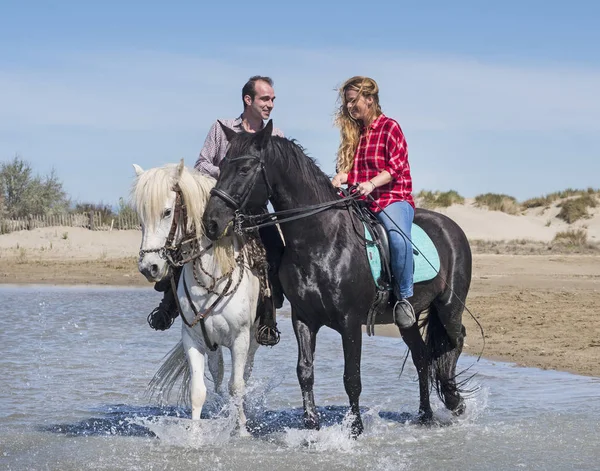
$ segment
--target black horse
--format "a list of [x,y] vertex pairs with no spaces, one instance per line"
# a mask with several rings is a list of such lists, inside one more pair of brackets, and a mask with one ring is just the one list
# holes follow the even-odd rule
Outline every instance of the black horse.
[[[292,321],[298,344],[297,373],[303,397],[305,427],[316,429],[320,426],[313,395],[314,373],[313,363],[317,331],[325,325],[341,333],[345,363],[343,379],[353,416],[352,431],[354,437],[362,432],[363,426],[359,408],[359,397],[362,389],[360,372],[362,339],[361,326],[367,322],[367,314],[376,294],[376,288],[365,251],[364,241],[356,234],[355,227],[361,224],[342,204],[308,217],[281,224],[286,245],[279,273],[284,292],[292,307]],[[455,222],[441,214],[417,208],[414,220],[432,239],[439,253],[441,266],[438,275],[430,281],[414,284],[414,296],[410,299],[421,325],[427,324],[424,340],[418,325],[399,331],[409,348],[418,373],[420,395],[419,418],[425,423],[434,419],[430,403],[430,377],[446,407],[457,415],[464,412],[465,406],[456,378],[456,365],[462,350],[466,332],[462,322],[463,304],[470,286],[472,257],[466,236]],[[230,145],[226,158],[221,163],[220,176],[203,218],[207,235],[214,240],[227,229],[236,215],[255,212],[270,200],[276,212],[326,203],[340,198],[329,179],[296,142],[271,135],[272,125],[270,121],[263,130],[254,134],[226,132]],[[391,308],[383,315],[377,317],[377,324],[393,324]]]

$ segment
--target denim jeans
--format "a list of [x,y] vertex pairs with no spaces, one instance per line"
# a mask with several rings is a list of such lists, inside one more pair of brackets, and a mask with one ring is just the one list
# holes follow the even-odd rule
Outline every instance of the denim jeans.
[[[388,234],[390,246],[391,258],[391,267],[396,283],[394,293],[402,298],[410,298],[413,294],[413,249],[410,241],[411,235],[411,227],[414,217],[414,209],[407,201],[401,201],[390,204],[382,211],[376,214],[378,218],[385,228]],[[397,229],[396,225],[400,228],[401,232]]]

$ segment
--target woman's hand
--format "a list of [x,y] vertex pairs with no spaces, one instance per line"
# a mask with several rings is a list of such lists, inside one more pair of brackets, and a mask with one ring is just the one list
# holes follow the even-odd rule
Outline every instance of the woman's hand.
[[361,195],[366,196],[370,194],[373,190],[375,190],[376,186],[370,179],[369,181],[360,183],[357,187],[357,190]]
[[333,186],[336,188],[340,188],[342,184],[348,183],[347,182],[348,178],[348,174],[344,172],[339,172],[333,177],[331,181]]

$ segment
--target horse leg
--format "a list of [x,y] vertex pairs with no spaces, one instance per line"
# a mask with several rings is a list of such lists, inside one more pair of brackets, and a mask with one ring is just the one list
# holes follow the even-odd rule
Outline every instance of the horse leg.
[[419,411],[420,421],[424,423],[432,422],[433,414],[430,403],[429,377],[430,363],[430,358],[424,341],[419,331],[418,324],[416,323],[407,329],[400,329],[401,336],[410,350],[413,361],[418,373],[420,400]]
[[292,322],[298,345],[297,377],[301,388],[303,401],[304,413],[304,424],[306,428],[318,430],[320,426],[315,404],[313,388],[314,384],[314,354],[316,343],[316,334],[318,329],[313,330],[305,323],[296,317],[294,308],[292,308]]
[[248,330],[240,332],[234,341],[231,349],[232,363],[232,370],[229,385],[229,392],[238,411],[238,425],[240,435],[244,436],[249,435],[246,426],[246,417],[243,405],[243,401],[245,390],[244,374],[248,357],[250,344],[250,334]]
[[[440,398],[448,409],[456,415],[461,415],[466,409],[464,400],[456,383],[456,366],[463,348],[466,331],[462,323],[462,307],[449,303],[444,305],[433,304],[430,308],[428,332],[428,345],[432,358],[434,378]],[[455,333],[452,338],[448,335],[449,330]]]
[[244,371],[244,381],[246,384],[249,380],[252,373],[254,362],[256,352],[259,346],[258,342],[256,340],[255,336],[252,332],[250,335],[250,344],[248,354]]
[[362,336],[361,326],[358,324],[342,330],[342,341],[344,356],[344,376],[343,378],[345,389],[349,399],[351,412],[354,417],[351,426],[351,436],[354,438],[358,437],[364,429],[359,407],[359,400],[362,390],[360,366],[361,362]]
[[214,352],[210,350],[207,354],[208,362],[208,367],[214,382],[214,389],[216,394],[220,395],[223,393],[222,389],[224,374],[224,367],[222,347],[220,345]]
[[187,331],[187,329],[183,330],[182,341],[190,369],[190,386],[192,413],[192,420],[199,420],[200,418],[203,406],[206,400],[207,390],[204,380],[205,363],[204,355],[197,347],[197,345]]

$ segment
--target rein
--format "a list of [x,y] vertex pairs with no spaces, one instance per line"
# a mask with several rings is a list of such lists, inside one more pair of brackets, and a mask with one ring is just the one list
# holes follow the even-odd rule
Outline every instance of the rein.
[[229,160],[232,162],[244,159],[251,159],[257,161],[259,165],[255,168],[251,178],[251,183],[240,197],[240,201],[238,201],[232,196],[223,190],[216,188],[211,189],[210,194],[218,197],[235,210],[233,222],[234,226],[234,232],[239,235],[243,235],[246,232],[251,232],[263,227],[267,227],[309,217],[341,204],[347,206],[345,203],[358,199],[360,196],[358,193],[349,195],[342,198],[313,205],[274,212],[265,214],[249,215],[243,213],[260,173],[267,188],[267,199],[270,199],[272,195],[272,188],[267,177],[264,161],[260,157],[253,155],[246,155]]

